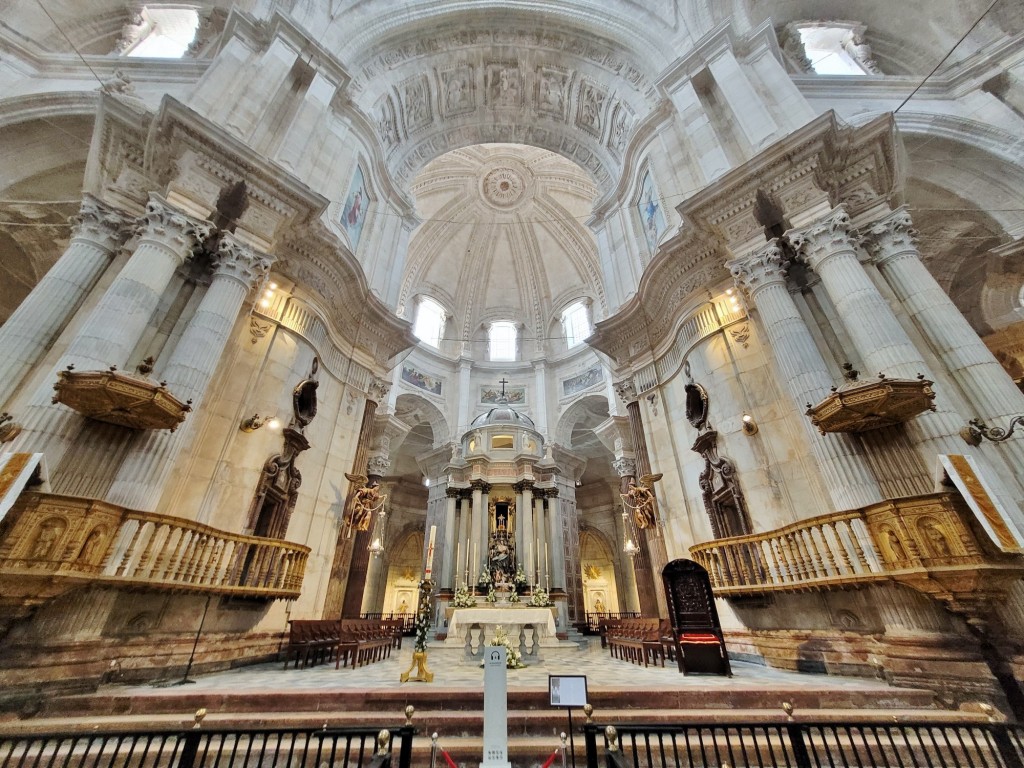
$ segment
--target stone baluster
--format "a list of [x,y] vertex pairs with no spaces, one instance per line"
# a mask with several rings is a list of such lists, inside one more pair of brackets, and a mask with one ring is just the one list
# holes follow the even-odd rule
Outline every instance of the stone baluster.
[[114,255],[127,236],[129,219],[126,215],[113,209],[90,195],[85,195],[79,214],[71,219],[74,226],[69,244],[64,253],[42,278],[25,299],[0,327],[0,405],[5,404],[20,384],[24,376],[43,356],[77,310],[112,261]]
[[[1024,396],[922,261],[917,245],[917,235],[908,211],[901,207],[865,229],[867,246],[879,271],[945,368],[959,385],[967,400],[976,410],[974,416],[1003,427],[1013,416],[1024,413]],[[1010,440],[998,446],[1019,478],[1024,477],[1024,445],[1019,441]]]
[[[785,235],[819,277],[849,337],[868,370],[899,378],[911,379],[920,374],[931,380],[935,378],[889,304],[865,270],[859,256],[856,235],[852,232],[849,217],[843,207],[837,207],[821,220],[801,230],[792,230]],[[924,462],[920,470],[930,480],[935,454],[960,452],[963,445],[957,434],[963,421],[946,404],[949,396],[939,392],[935,402],[937,411],[924,413],[906,424],[911,443],[917,448]]]
[[[207,291],[174,348],[162,374],[170,392],[183,402],[191,399],[195,419],[209,383],[215,373],[243,303],[253,286],[267,276],[272,260],[239,241],[231,234],[223,233],[213,258],[213,277]],[[140,434],[135,437],[107,495],[107,501],[147,512],[155,510],[180,450],[192,433],[191,420],[173,432],[153,431]]]
[[77,370],[99,370],[114,365],[123,366],[144,332],[174,273],[192,253],[194,246],[209,234],[209,225],[196,222],[171,207],[157,195],[150,195],[134,252],[73,339],[55,367],[54,377],[46,381],[33,396],[22,422],[25,430],[14,442],[14,451],[46,452],[51,471],[58,466],[83,420],[64,406],[51,403],[52,385],[57,373],[73,364]]
[[[788,261],[777,240],[772,240],[758,251],[746,257],[732,260],[728,265],[739,287],[744,291],[757,310],[780,374],[783,388],[787,390],[799,410],[803,411],[807,403],[817,402],[828,393],[833,383],[827,366],[787,287],[785,269]],[[836,510],[856,508],[880,501],[882,496],[876,479],[868,467],[862,449],[853,437],[843,434],[820,435],[807,419],[801,419],[815,460],[822,474]]]

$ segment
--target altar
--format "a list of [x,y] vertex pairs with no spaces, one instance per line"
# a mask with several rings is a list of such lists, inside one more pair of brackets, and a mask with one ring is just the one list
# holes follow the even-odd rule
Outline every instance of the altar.
[[485,644],[493,639],[496,629],[500,625],[512,639],[521,635],[525,646],[555,647],[559,645],[556,635],[556,626],[552,610],[547,607],[510,607],[482,607],[458,608],[453,611],[449,624],[445,646],[465,647],[468,641],[474,652],[480,644]]

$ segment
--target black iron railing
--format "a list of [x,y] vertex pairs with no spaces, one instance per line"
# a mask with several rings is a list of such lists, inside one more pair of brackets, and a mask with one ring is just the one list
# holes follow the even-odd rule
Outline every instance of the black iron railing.
[[387,729],[359,728],[219,730],[199,729],[175,732],[144,732],[92,733],[77,735],[40,734],[36,735],[0,735],[0,768],[276,768],[318,768],[325,765],[331,768],[409,768],[411,762],[413,726]]
[[779,724],[661,725],[584,726],[587,768],[674,768],[678,766],[748,768],[765,766],[803,768],[1024,768],[1024,727],[997,723],[984,724],[878,723],[822,723],[788,722]]

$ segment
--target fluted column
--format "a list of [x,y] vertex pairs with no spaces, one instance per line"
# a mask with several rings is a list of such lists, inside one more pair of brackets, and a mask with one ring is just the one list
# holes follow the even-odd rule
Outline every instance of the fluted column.
[[[867,244],[877,267],[915,324],[976,411],[975,415],[991,425],[1004,426],[1013,416],[1024,413],[1024,396],[921,260],[911,217],[905,208],[900,208],[866,229]],[[1024,477],[1024,445],[1012,439],[999,445],[999,449],[1016,471],[1017,477]]]
[[531,583],[535,585],[545,585],[544,572],[545,564],[544,559],[545,545],[547,544],[544,495],[544,489],[538,489],[534,499],[535,533],[536,548],[535,559],[535,571],[529,575]]
[[472,586],[469,582],[469,566],[471,555],[471,495],[467,489],[460,489],[459,496],[459,540],[461,544],[461,550],[460,561],[457,565],[458,575],[468,587]]
[[[788,240],[818,275],[847,333],[868,371],[883,373],[890,377],[911,379],[919,375],[934,379],[920,353],[860,261],[855,235],[851,230],[849,217],[843,207],[837,207],[822,220],[804,229],[787,233]],[[924,472],[930,475],[937,453],[958,453],[962,446],[958,433],[963,421],[949,408],[946,393],[938,392],[935,402],[936,410],[922,414],[907,424],[907,433],[925,461]]]
[[[637,546],[637,537],[632,529],[633,525],[626,510],[626,515],[618,514],[615,526],[617,541],[617,560],[620,566],[619,570],[623,575],[623,586],[619,589],[620,599],[620,610],[641,612],[637,579],[635,570],[637,565],[636,560],[640,558],[642,564],[646,562],[646,555],[642,549],[638,549],[631,554],[623,550],[627,538]],[[612,467],[620,479],[615,492],[621,496],[628,492],[630,483],[634,481],[636,476],[636,461],[631,457],[620,455],[612,463]],[[621,500],[617,508],[624,510]]]
[[560,510],[559,492],[557,488],[548,488],[545,492],[547,510],[546,517],[548,528],[547,534],[549,549],[545,554],[549,561],[545,563],[545,568],[550,568],[550,573],[545,576],[550,579],[550,588],[566,588],[564,547],[562,527],[562,516]]
[[521,538],[524,549],[520,551],[518,558],[528,579],[532,580],[533,569],[536,556],[533,521],[533,482],[523,480],[520,484],[521,490],[521,505],[517,516],[518,522],[517,527],[522,530]]
[[71,219],[74,227],[68,248],[0,328],[0,405],[5,404],[27,373],[41,358],[78,309],[89,292],[112,261],[114,255],[127,236],[129,219],[126,215],[113,209],[90,195],[85,195],[79,214]]
[[[733,260],[727,264],[740,288],[745,291],[751,305],[756,308],[775,360],[783,389],[788,391],[799,411],[803,412],[807,403],[817,402],[829,392],[833,382],[824,359],[815,345],[813,338],[788,289],[786,282],[786,258],[777,240],[772,240],[759,250],[746,257]],[[845,434],[819,434],[808,419],[801,418],[813,456],[824,478],[836,510],[852,509],[880,501],[882,496],[876,479],[867,466],[863,452],[853,437]]]
[[445,490],[446,499],[443,553],[443,560],[440,585],[454,590],[457,585],[457,574],[458,566],[455,561],[456,551],[456,503],[460,493],[459,489],[448,485]]
[[471,550],[468,556],[470,578],[474,584],[479,575],[482,564],[486,557],[486,543],[481,550],[481,539],[486,536],[486,518],[487,510],[483,503],[484,489],[489,487],[487,483],[481,480],[475,480],[471,481],[472,501],[471,526],[470,538]]
[[273,259],[255,251],[225,232],[213,257],[213,275],[211,284],[176,345],[163,372],[169,391],[182,401],[192,400],[193,416],[174,432],[152,431],[137,435],[107,495],[107,501],[143,511],[155,511],[167,478],[174,466],[178,453],[191,431],[191,422],[201,405],[209,383],[215,373],[243,303],[253,286],[267,275]]
[[46,453],[51,469],[58,466],[81,422],[82,418],[65,407],[51,403],[52,385],[57,372],[72,365],[79,370],[99,370],[114,365],[123,366],[144,332],[174,273],[191,255],[193,248],[208,235],[210,225],[196,222],[171,207],[157,195],[150,195],[135,251],[87,319],[55,367],[54,376],[41,386],[26,409],[23,423],[24,431],[15,443],[15,450]]
[[[637,582],[642,613],[646,616],[668,616],[667,603],[661,573],[668,560],[664,538],[657,527],[644,530],[637,530],[639,553],[634,559],[634,573]],[[652,473],[638,394],[632,379],[616,384],[616,392],[625,404],[635,456],[636,471],[641,477]],[[657,519],[660,527],[661,514],[657,511],[656,491],[652,488]],[[623,486],[629,485],[623,480]]]

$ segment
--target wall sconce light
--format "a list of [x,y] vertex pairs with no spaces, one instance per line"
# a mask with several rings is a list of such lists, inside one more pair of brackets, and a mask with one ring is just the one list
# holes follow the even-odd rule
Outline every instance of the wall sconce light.
[[276,416],[267,418],[260,417],[258,413],[254,413],[252,416],[243,420],[240,425],[240,430],[246,433],[253,432],[266,425],[270,430],[275,431],[280,428],[280,421]]
[[746,413],[743,413],[741,421],[741,427],[744,434],[751,436],[758,433],[759,429],[757,424],[754,420],[753,417]]
[[633,559],[638,553],[639,549],[634,539],[634,534],[633,525],[629,515],[625,507],[623,507],[622,514],[624,538],[623,549],[623,553]]
[[259,301],[260,308],[266,309],[270,307],[275,296],[275,292],[278,287],[277,282],[270,282],[264,291]]
[[379,558],[385,553],[385,537],[387,528],[386,521],[386,511],[382,502],[374,520],[374,525],[370,543],[367,548],[371,555],[375,558]]

